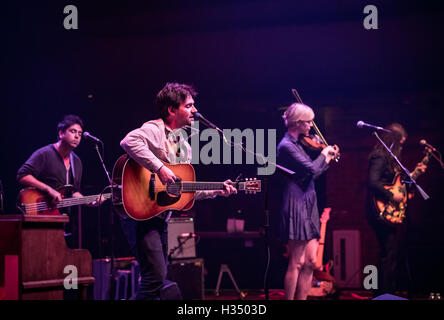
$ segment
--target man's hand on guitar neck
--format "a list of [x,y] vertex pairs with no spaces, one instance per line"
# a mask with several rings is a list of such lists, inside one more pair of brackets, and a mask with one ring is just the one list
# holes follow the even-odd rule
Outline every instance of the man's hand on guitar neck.
[[88,204],[88,206],[93,207],[97,207],[101,205],[106,199],[102,196],[104,195],[100,195],[96,198],[97,199]]
[[421,162],[417,164],[414,171],[416,171],[420,173],[421,174],[425,172],[427,168],[427,164],[426,166],[425,164]]
[[[101,195],[99,195],[95,200],[91,202],[86,204],[89,207],[97,207],[101,205],[106,199]],[[73,198],[83,198],[84,196],[83,194],[77,191],[78,192],[74,192],[72,195]]]
[[224,187],[226,187],[222,190],[219,190],[215,191],[215,195],[218,196],[228,197],[229,196],[232,194],[237,194],[237,190],[232,184],[233,182],[229,179],[224,182]]

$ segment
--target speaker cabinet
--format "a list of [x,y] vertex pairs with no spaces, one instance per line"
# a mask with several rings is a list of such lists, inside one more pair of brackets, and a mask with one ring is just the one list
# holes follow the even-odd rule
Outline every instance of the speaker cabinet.
[[184,300],[202,300],[205,298],[204,289],[204,260],[201,258],[196,258],[192,259],[176,260],[171,261],[168,267],[168,279],[177,283],[181,292],[182,296]]
[[168,254],[171,259],[196,258],[196,252],[195,241],[194,237],[180,237],[184,234],[189,234],[194,235],[194,222],[193,218],[185,217],[181,217],[177,218],[171,218],[168,223]]
[[361,255],[360,232],[357,230],[334,230],[333,235],[334,270],[336,284],[340,287],[345,288],[360,288],[362,284],[361,278],[362,274],[361,261]]

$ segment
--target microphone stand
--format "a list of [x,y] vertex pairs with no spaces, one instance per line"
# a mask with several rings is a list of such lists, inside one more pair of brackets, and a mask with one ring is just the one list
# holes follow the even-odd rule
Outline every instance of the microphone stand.
[[[111,198],[110,210],[110,224],[111,228],[110,237],[111,237],[110,242],[111,247],[110,268],[110,275],[113,276],[114,274],[114,214],[112,202]],[[99,157],[100,161],[105,173],[110,186],[111,192],[111,197],[113,199],[115,185],[110,177],[109,171],[108,171],[104,162],[104,145],[102,141],[100,141],[102,148],[102,153],[100,153],[99,148],[97,143],[95,143],[95,148]],[[100,204],[97,211],[99,211],[98,218],[98,224],[99,232],[98,230],[99,244],[99,257],[102,258],[102,241],[101,237]]]
[[[398,158],[392,153],[391,149],[387,147],[387,146],[378,135],[375,130],[372,134],[375,136],[401,168],[407,177],[408,177],[406,181],[402,181],[403,183],[414,184],[414,185],[425,201],[430,198],[427,194],[416,182],[411,175],[410,171],[404,167]],[[405,248],[404,256],[409,284],[408,287],[410,289],[412,285],[412,280],[409,263],[408,254],[408,248]],[[406,214],[406,231],[408,230],[409,220],[409,215]],[[408,240],[408,231],[404,239]],[[409,206],[406,204],[407,211]],[[408,294],[410,296],[411,289]],[[408,200],[408,194],[407,196],[407,202]]]
[[[269,217],[269,194],[268,181],[268,177],[266,174],[263,179],[264,183],[263,182],[264,188],[264,218],[265,222],[263,227],[264,229],[264,238],[265,246],[267,254],[266,258],[267,262],[266,269],[264,277],[264,287],[265,299],[269,301],[269,279],[268,277],[269,271],[271,254],[270,251],[269,228],[270,230]],[[295,172],[289,169],[275,163],[273,165],[280,171],[286,175],[291,176],[295,174]],[[265,167],[269,166],[266,161],[263,165]]]
[[382,144],[392,157],[397,163],[404,172],[408,178],[408,180],[406,181],[402,181],[405,183],[409,183],[414,184],[414,185],[423,198],[424,200],[428,200],[430,198],[426,193],[416,182],[411,176],[411,174],[408,169],[405,168],[397,157],[392,153],[391,149],[387,147],[387,146],[378,135],[376,131],[374,131],[373,134],[380,142]]
[[169,252],[168,257],[168,261],[171,262],[173,258],[172,257],[175,252],[183,247],[188,240],[192,239],[192,236],[188,236],[190,237],[178,237],[178,245]]
[[[269,197],[268,180],[267,175],[264,175],[264,223],[263,227],[264,231],[264,239],[266,251],[267,255],[266,256],[267,263],[264,278],[264,287],[265,299],[269,301],[269,281],[268,277],[270,262],[270,250],[269,229],[270,225],[269,224]],[[218,131],[224,141],[228,144],[228,142],[222,130],[204,118],[200,117],[199,120],[205,125]],[[264,164],[260,165],[261,166],[267,167],[267,163],[271,163],[279,170],[288,176],[291,176],[295,174],[295,172],[289,169],[275,163],[268,162],[264,160]],[[242,146],[241,148],[244,153],[249,152],[253,154],[257,154],[250,150],[246,149]],[[265,158],[261,153],[261,158],[265,160]],[[233,143],[229,145],[233,147]]]

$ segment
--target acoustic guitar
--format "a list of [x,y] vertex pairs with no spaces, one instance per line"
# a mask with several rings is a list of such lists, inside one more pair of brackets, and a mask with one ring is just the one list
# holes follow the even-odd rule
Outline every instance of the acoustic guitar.
[[[384,188],[390,191],[394,195],[400,194],[403,196],[403,200],[398,203],[393,202],[385,201],[377,197],[374,198],[374,205],[378,213],[379,218],[383,221],[390,225],[402,224],[405,221],[406,215],[407,200],[413,198],[413,193],[408,193],[405,183],[402,182],[401,175],[397,174],[394,179],[392,184],[384,186]],[[420,169],[422,166],[427,164],[429,160],[431,150],[427,148],[426,153],[424,157],[411,174],[411,176],[415,181],[424,171]]]
[[[189,164],[171,164],[163,163],[163,165],[171,170],[178,178],[175,183],[163,185],[158,176],[140,165],[126,154],[117,160],[113,169],[113,182],[120,186],[118,194],[114,196],[114,205],[117,212],[123,216],[127,215],[133,219],[138,220],[148,220],[168,210],[174,210],[185,211],[191,209],[194,203],[194,196],[196,191],[207,190],[224,190],[224,182],[196,182],[194,168]],[[248,181],[238,182],[233,182],[232,185],[239,191],[243,191],[254,194],[261,191],[261,181],[255,179],[247,180]]]
[[325,208],[320,219],[321,224],[320,231],[320,238],[317,252],[316,267],[313,273],[313,279],[312,286],[309,291],[308,296],[315,297],[321,297],[326,296],[335,292],[335,283],[334,278],[331,274],[331,269],[333,265],[333,261],[330,260],[326,265],[323,265],[323,256],[325,244],[325,239],[326,229],[327,223],[330,217],[331,208]]
[[[94,195],[78,197],[64,197],[69,194],[71,187],[66,186],[56,191],[61,192],[62,200],[56,204],[45,194],[35,188],[27,188],[20,190],[19,197],[18,207],[24,214],[35,215],[60,215],[59,209],[74,206],[91,203],[99,197],[99,195]],[[102,194],[103,199],[105,200],[111,197],[111,192],[106,194]]]

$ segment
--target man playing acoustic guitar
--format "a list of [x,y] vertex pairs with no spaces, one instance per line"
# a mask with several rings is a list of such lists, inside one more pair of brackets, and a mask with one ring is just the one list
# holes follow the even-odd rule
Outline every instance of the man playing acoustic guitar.
[[[197,94],[193,87],[185,84],[167,83],[161,91],[156,95],[156,106],[160,115],[160,119],[148,121],[139,128],[132,131],[121,141],[121,147],[141,166],[156,174],[163,185],[170,184],[176,182],[176,177],[172,170],[166,167],[163,163],[191,163],[191,147],[181,134],[181,129],[190,125],[197,110],[194,104],[194,98]],[[167,223],[170,215],[168,211],[144,221],[137,221],[130,219],[122,219],[122,225],[130,245],[135,253],[141,269],[141,279],[138,289],[136,299],[145,300],[170,299],[180,299],[180,292],[175,285],[170,283],[166,280],[167,266],[167,245],[166,241]],[[231,184],[231,180],[226,180],[224,184],[224,190],[196,191],[194,200],[206,199],[221,196],[227,197],[238,192]]]

